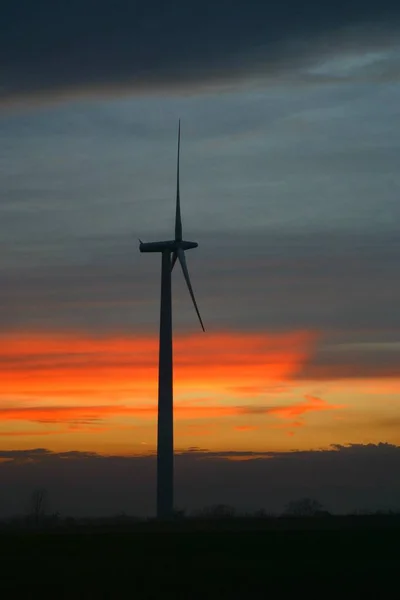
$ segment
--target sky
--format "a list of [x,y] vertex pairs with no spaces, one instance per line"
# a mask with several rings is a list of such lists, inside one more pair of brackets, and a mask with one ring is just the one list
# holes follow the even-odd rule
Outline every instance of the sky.
[[[133,488],[149,485],[147,465],[155,465],[160,256],[139,253],[138,242],[172,238],[174,224],[177,124],[181,118],[181,199],[184,237],[200,244],[186,256],[206,333],[202,333],[180,270],[173,271],[175,445],[181,504],[222,500],[253,507],[277,485],[271,510],[306,489],[340,510],[357,505],[400,506],[400,490],[390,483],[398,469],[400,438],[400,240],[400,173],[400,7],[396,1],[283,1],[271,7],[255,0],[174,2],[113,0],[63,2],[22,0],[1,5],[0,21],[0,479],[10,482],[10,496],[0,502],[0,512],[6,512],[36,485],[50,486],[54,497],[65,498],[54,482],[61,464],[67,464],[82,488],[84,471],[99,485],[100,473],[112,479],[114,470],[132,473]],[[300,459],[309,482],[317,455],[336,483],[320,490],[292,484]],[[132,491],[120,488],[120,496],[98,506],[103,510],[144,509]],[[215,477],[209,495],[192,494],[192,468],[202,481]],[[367,465],[372,458],[387,469],[387,483],[378,484],[381,470],[357,469],[358,459]],[[63,507],[73,513],[93,504],[82,496]],[[342,464],[356,475],[354,485],[335,476]],[[230,496],[216,484],[224,476],[234,478]],[[250,499],[237,489],[244,474],[252,490]],[[271,480],[263,492],[256,488],[261,477]],[[376,489],[367,502],[365,489]]]

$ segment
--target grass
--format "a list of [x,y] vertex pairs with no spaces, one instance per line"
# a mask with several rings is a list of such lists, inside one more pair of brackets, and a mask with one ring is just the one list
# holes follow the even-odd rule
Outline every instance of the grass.
[[168,597],[173,598],[270,598],[271,593],[308,595],[351,597],[375,590],[379,598],[387,595],[396,582],[400,525],[398,518],[369,519],[362,517],[350,519],[332,517],[328,519],[290,519],[260,520],[232,519],[217,521],[186,521],[162,525],[154,523],[132,525],[125,532],[121,526],[118,531],[86,526],[79,531],[59,530],[44,532],[3,532],[0,537],[0,597],[9,598],[97,599],[152,598]]

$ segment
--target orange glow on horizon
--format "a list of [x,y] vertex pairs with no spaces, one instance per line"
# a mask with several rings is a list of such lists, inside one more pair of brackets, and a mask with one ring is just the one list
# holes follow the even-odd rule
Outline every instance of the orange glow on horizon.
[[[399,407],[397,400],[398,380],[339,380],[336,366],[332,373],[325,367],[326,378],[305,379],[304,372],[311,373],[318,333],[301,331],[281,333],[233,333],[225,332],[178,336],[174,339],[174,413],[176,420],[176,439],[179,447],[201,446],[205,435],[208,447],[259,451],[291,448],[294,440],[299,448],[347,442],[361,402],[369,402],[371,415],[379,389],[386,393],[387,423],[382,417],[381,422],[391,441],[396,440],[396,429],[388,427],[389,418]],[[8,447],[44,447],[95,450],[110,448],[117,452],[132,451],[147,453],[155,449],[158,372],[158,336],[93,336],[60,332],[51,334],[0,335],[0,437]],[[342,394],[351,387],[354,391],[354,398]],[[371,435],[365,438],[360,430],[357,439],[376,439]],[[371,433],[374,421],[372,417],[366,426]]]
[[[156,397],[158,366],[158,340],[154,337],[88,337],[56,334],[52,335],[0,336],[0,389],[3,396],[11,397],[32,396],[91,400],[96,403],[102,398],[132,400],[137,396]],[[241,388],[247,381],[250,386],[264,386],[290,380],[310,356],[316,335],[311,333],[301,332],[269,335],[235,334],[228,333],[178,337],[174,343],[174,374],[177,393],[200,393],[205,390],[217,395],[229,389],[233,396],[242,396]]]

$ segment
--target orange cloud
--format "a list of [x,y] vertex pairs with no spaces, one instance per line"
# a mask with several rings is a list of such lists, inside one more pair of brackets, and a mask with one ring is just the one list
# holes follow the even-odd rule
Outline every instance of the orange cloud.
[[[156,337],[133,336],[129,337],[86,337],[78,335],[10,335],[0,336],[0,389],[3,398],[17,399],[34,397],[38,399],[54,398],[99,403],[99,401],[127,401],[155,398],[157,387],[158,341]],[[226,333],[177,337],[174,343],[174,372],[176,384],[176,394],[195,394],[201,396],[204,392],[213,393],[214,397],[227,392],[238,397],[246,395],[249,389],[258,390],[263,386],[279,384],[295,377],[312,353],[316,336],[311,332],[277,334],[234,334]]]
[[294,421],[296,422],[273,424],[268,426],[269,429],[282,429],[295,428],[304,427],[305,423],[302,421]]
[[245,386],[246,385],[242,386],[238,386],[232,387],[227,388],[234,393],[240,395],[255,396],[259,396],[264,394],[265,392],[266,386],[259,385],[257,386],[253,385],[253,386],[249,385]]
[[[103,406],[73,406],[69,407],[63,406],[0,408],[0,421],[26,421],[46,423],[77,422],[79,424],[87,425],[96,422],[105,418],[119,416],[145,418],[154,418],[157,414],[157,405],[143,406],[125,406],[115,405],[113,406],[105,405]],[[177,418],[209,418],[234,415],[240,414],[240,408],[232,406],[188,406],[176,404],[174,407],[174,413]]]
[[[0,335],[0,422],[4,423],[4,439],[19,438],[52,434],[51,440],[56,440],[56,434],[80,435],[80,442],[90,446],[92,441],[83,442],[87,433],[108,439],[104,444],[130,444],[129,432],[118,431],[124,427],[151,427],[151,434],[157,414],[158,337],[135,336],[119,337],[56,334],[52,335]],[[256,440],[257,449],[262,448],[263,438],[257,431],[262,427],[281,428],[285,434],[303,425],[300,417],[312,411],[334,410],[341,407],[329,404],[319,398],[308,396],[301,403],[279,406],[278,399],[291,388],[301,370],[312,356],[317,336],[312,332],[276,334],[224,333],[187,336],[178,336],[174,342],[175,411],[177,440],[208,436],[223,446],[232,447],[236,440]],[[27,426],[18,426],[23,423],[36,423],[37,432]],[[229,426],[220,428],[220,418],[229,420]],[[64,435],[57,444],[68,444],[68,438]],[[210,429],[210,420],[217,420],[216,429]],[[140,431],[135,434],[136,442],[142,435]],[[258,400],[264,394],[263,404]],[[264,423],[258,423],[258,414]],[[18,431],[8,432],[14,426]],[[274,399],[270,404],[266,396]],[[253,397],[252,405],[246,404]],[[284,420],[281,424],[275,418]]]
[[57,430],[52,431],[48,430],[41,430],[37,431],[31,430],[18,430],[16,431],[0,431],[0,437],[18,437],[41,436],[53,435],[63,433],[63,431]]
[[[0,408],[0,421],[27,421],[39,423],[71,423],[75,428],[89,426],[93,430],[91,426],[105,419],[115,417],[130,417],[144,419],[154,419],[157,415],[157,404],[128,406],[116,404],[115,405],[71,406],[29,406],[10,408]],[[198,406],[184,403],[175,403],[174,408],[175,419],[206,419],[231,416],[252,415],[272,415],[287,419],[302,415],[308,412],[343,408],[343,405],[332,405],[318,398],[307,396],[305,402],[281,407],[255,406],[213,405],[202,405]],[[238,431],[247,431],[259,429],[255,426],[239,425],[234,428]],[[299,421],[293,421],[288,426],[293,427],[299,427],[304,424]]]
[[237,431],[246,432],[255,431],[259,429],[259,427],[255,426],[244,425],[242,426],[237,426],[233,428]]
[[178,435],[183,436],[207,436],[212,435],[215,431],[215,424],[200,425],[194,424],[184,425],[178,427],[176,431]]
[[305,395],[305,402],[298,403],[293,405],[274,408],[269,411],[272,414],[281,418],[290,419],[297,417],[309,412],[315,412],[335,410],[344,408],[344,405],[332,405],[320,398],[309,395]]

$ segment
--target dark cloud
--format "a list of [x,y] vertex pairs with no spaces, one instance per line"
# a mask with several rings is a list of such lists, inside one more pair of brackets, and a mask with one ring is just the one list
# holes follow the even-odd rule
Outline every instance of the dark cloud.
[[314,0],[287,0],[277,3],[264,3],[257,0],[196,0],[189,3],[183,0],[166,3],[161,0],[142,1],[136,0],[70,0],[67,4],[61,0],[43,0],[38,4],[27,0],[3,2],[0,16],[0,67],[2,74],[2,101],[26,94],[45,94],[49,92],[75,92],[77,88],[121,88],[132,86],[137,88],[196,82],[219,81],[247,73],[283,72],[293,67],[301,56],[307,56],[316,46],[320,52],[332,50],[333,37],[336,33],[335,48],[343,41],[340,32],[350,28],[352,42],[360,37],[360,30],[373,26],[376,35],[382,39],[399,24],[400,8],[395,0],[372,1],[344,0],[321,2]]
[[[400,248],[397,237],[391,234],[339,234],[277,233],[265,235],[257,233],[251,234],[200,236],[201,244],[198,252],[188,255],[188,263],[198,300],[209,330],[274,330],[311,329],[330,335],[340,334],[342,342],[358,341],[375,342],[396,341],[400,324],[398,306],[400,302],[400,284],[395,275],[400,257]],[[159,289],[159,259],[140,256],[134,239],[109,237],[99,241],[87,239],[80,243],[80,263],[70,254],[75,248],[73,242],[64,248],[63,264],[57,264],[58,258],[43,244],[42,252],[48,262],[54,260],[55,264],[11,267],[0,270],[1,299],[0,330],[84,330],[94,332],[157,332]],[[177,330],[195,327],[189,296],[178,271],[174,276],[174,309],[179,316],[174,323]],[[347,347],[340,350],[325,349],[321,365],[328,363],[341,364],[351,355],[355,369],[365,359],[368,368],[380,367],[370,349]],[[394,365],[395,353],[380,346],[382,361],[390,369]]]
[[[388,444],[336,446],[326,450],[280,452],[214,452],[195,448],[176,456],[176,505],[193,509],[216,503],[226,503],[241,509],[255,510],[262,507],[278,513],[291,500],[306,496],[317,498],[332,511],[345,512],[357,509],[398,509],[400,505],[400,483],[398,477],[400,466],[400,447]],[[49,509],[67,514],[93,516],[115,514],[123,510],[130,514],[152,514],[154,510],[156,460],[154,456],[142,457],[129,457],[103,456],[90,453],[71,452],[57,453],[42,449],[19,451],[0,451],[0,476],[2,492],[0,499],[0,515],[7,515],[26,511],[33,488],[44,487],[48,490]]]
[[[210,332],[222,330],[260,332],[303,330],[317,331],[319,338],[315,353],[298,374],[299,378],[321,380],[342,378],[397,377],[399,372],[398,352],[400,287],[398,278],[394,277],[400,257],[398,239],[390,234],[282,234],[267,235],[203,236],[201,251],[188,257],[193,282],[204,319]],[[101,241],[87,239],[81,246],[81,264],[11,268],[0,271],[1,300],[0,331],[43,332],[81,331],[92,334],[131,335],[157,333],[159,305],[159,260],[142,260],[132,239],[105,238]],[[196,326],[189,297],[179,273],[174,278],[175,327],[177,331],[195,330]],[[29,368],[48,366],[68,366],[74,356],[41,357],[29,358]],[[27,358],[10,355],[2,359],[8,368],[22,368]],[[108,365],[116,359],[110,356]]]

